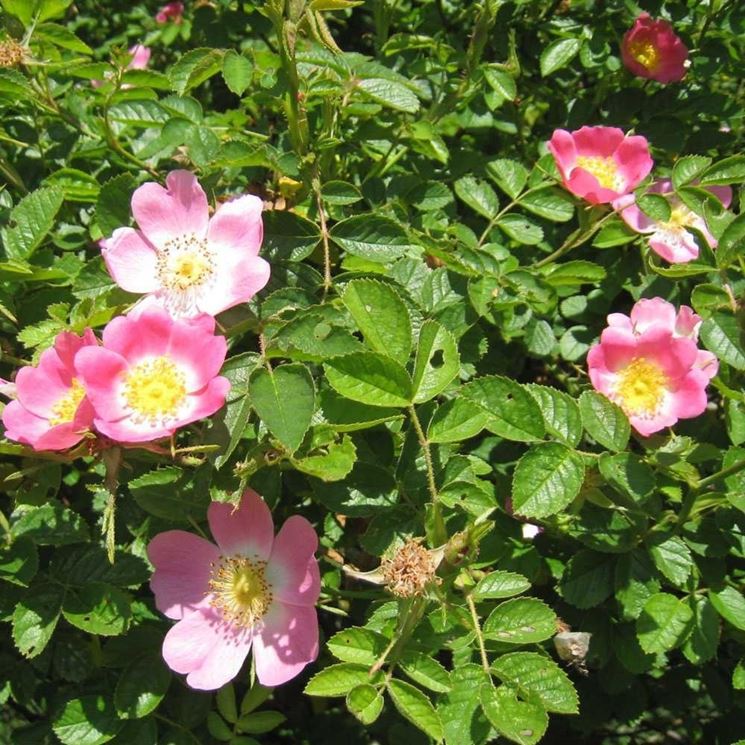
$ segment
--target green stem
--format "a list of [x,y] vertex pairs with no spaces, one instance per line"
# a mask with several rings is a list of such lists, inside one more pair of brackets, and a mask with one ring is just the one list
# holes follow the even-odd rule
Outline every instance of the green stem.
[[331,265],[329,237],[322,197],[321,185],[319,176],[317,173],[312,182],[313,190],[315,195],[320,224],[323,249],[324,265],[323,300],[325,301],[327,295],[332,286]]
[[425,598],[418,596],[399,601],[399,619],[397,631],[389,644],[370,669],[370,676],[382,668],[388,659],[390,666],[385,680],[390,680],[405,645],[421,619],[425,606]]
[[615,212],[611,211],[606,215],[592,225],[585,231],[580,233],[576,231],[570,234],[562,245],[558,249],[542,259],[532,264],[530,268],[536,269],[546,265],[559,258],[586,241],[593,236],[606,221],[615,216]]
[[483,668],[487,675],[490,675],[490,668],[485,646],[484,638],[481,629],[479,620],[474,601],[471,595],[467,595],[466,599],[471,615],[473,623],[473,629],[477,639]]
[[118,486],[118,474],[123,460],[121,448],[113,447],[103,452],[102,456],[105,467],[105,477],[104,482],[108,497],[103,516],[102,531],[105,536],[105,540],[108,559],[113,565],[115,560],[115,525],[116,497]]
[[409,413],[421,448],[424,454],[427,471],[427,478],[430,495],[433,504],[438,504],[438,492],[435,479],[433,459],[431,453],[430,444],[424,433],[421,423],[416,412],[415,408],[412,404],[409,408]]
[[737,473],[745,469],[745,460],[741,460],[726,468],[720,470],[709,476],[699,480],[696,485],[692,486],[684,499],[676,520],[677,529],[680,529],[688,519],[701,492],[709,486],[719,481]]

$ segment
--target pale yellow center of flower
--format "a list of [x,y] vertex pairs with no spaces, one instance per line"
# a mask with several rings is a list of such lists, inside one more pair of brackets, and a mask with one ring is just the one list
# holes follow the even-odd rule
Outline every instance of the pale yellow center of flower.
[[617,163],[612,157],[592,156],[578,156],[576,159],[576,166],[591,173],[597,180],[601,187],[608,189],[615,190],[619,188],[619,176]]
[[167,241],[158,253],[157,270],[161,285],[168,290],[184,291],[197,286],[205,284],[212,276],[215,270],[213,257],[205,240],[198,238],[194,233],[183,235]]
[[72,385],[67,394],[60,399],[52,406],[49,421],[50,426],[55,426],[68,423],[72,421],[80,403],[85,395],[84,389],[77,379],[72,379]]
[[265,578],[266,562],[247,558],[243,556],[222,557],[213,567],[209,585],[212,595],[211,606],[220,611],[226,622],[245,628],[251,628],[263,618],[271,605],[273,598],[270,586]]
[[648,70],[653,71],[658,67],[660,60],[660,53],[656,46],[649,40],[638,40],[633,42],[629,46],[629,50],[634,59]]
[[615,390],[615,397],[619,405],[628,416],[652,416],[657,413],[663,401],[666,390],[667,378],[661,369],[655,364],[643,358],[636,358],[619,373],[619,377]]
[[131,369],[124,380],[123,395],[127,407],[133,411],[135,420],[148,421],[154,425],[177,415],[186,398],[185,375],[169,358],[161,356],[140,362]]
[[695,217],[691,210],[683,205],[679,205],[671,209],[670,219],[658,224],[660,229],[674,232],[678,232],[692,225],[692,223]]

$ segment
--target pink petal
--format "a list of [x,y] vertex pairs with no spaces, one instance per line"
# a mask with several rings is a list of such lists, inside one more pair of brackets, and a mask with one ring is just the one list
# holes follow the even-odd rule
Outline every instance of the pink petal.
[[564,179],[574,166],[576,161],[577,153],[575,143],[571,133],[562,129],[558,129],[553,132],[551,139],[548,143],[548,149],[553,155],[558,168]]
[[625,138],[625,134],[621,128],[601,126],[584,126],[572,133],[577,150],[577,155],[586,156],[611,157]]
[[673,331],[666,331],[660,327],[650,327],[644,334],[639,336],[638,347],[638,356],[646,359],[659,366],[669,380],[676,380],[685,375],[695,362],[698,350],[695,343],[690,339],[671,336]]
[[607,325],[631,332],[633,331],[633,329],[630,317],[622,313],[612,313],[607,316]]
[[718,360],[713,353],[703,350],[699,350],[694,365],[695,368],[701,370],[706,376],[708,381],[718,373]]
[[225,338],[206,331],[202,321],[192,324],[184,320],[178,320],[173,323],[170,329],[170,337],[166,352],[167,356],[175,361],[187,377],[186,387],[189,392],[197,391],[203,388],[218,374],[225,360],[227,345]]
[[16,392],[18,400],[31,412],[43,418],[49,418],[52,407],[68,395],[72,386],[72,372],[63,366],[56,353],[53,349],[47,349],[41,356],[38,367],[24,367],[19,370],[16,376]]
[[245,195],[222,204],[216,211],[209,223],[208,232],[208,240],[210,244],[216,244],[218,251],[224,248],[231,248],[237,250],[243,257],[254,256],[258,255],[263,237],[263,225],[261,217],[263,206],[261,199],[252,195]]
[[85,346],[97,346],[98,342],[92,330],[88,327],[83,333],[82,337],[70,332],[62,332],[57,335],[54,345],[54,349],[58,356],[61,363],[71,374],[74,370],[74,358],[78,350]]
[[649,233],[655,231],[656,222],[639,209],[635,202],[633,195],[629,194],[622,198],[614,201],[614,209],[616,204],[625,199],[630,198],[631,204],[620,211],[620,216],[629,227],[636,232],[641,233]]
[[693,234],[684,229],[674,230],[667,230],[659,229],[652,234],[649,240],[649,246],[658,255],[670,263],[686,263],[696,259],[699,255],[699,247]]
[[111,238],[102,242],[102,254],[109,273],[117,284],[128,292],[139,293],[148,293],[156,291],[160,285],[157,273],[157,255],[153,247],[146,241],[141,233],[131,228],[120,228],[115,230]]
[[608,370],[614,372],[624,367],[636,356],[638,356],[637,345],[637,340],[634,334],[626,330],[616,327],[608,327],[601,333],[601,345],[605,364]]
[[692,418],[700,415],[705,411],[707,403],[706,387],[710,378],[702,371],[694,368],[684,378],[672,394],[672,405],[675,415],[679,418]]
[[705,188],[715,195],[726,209],[729,207],[732,201],[732,197],[733,193],[731,187],[727,186],[709,186]]
[[630,317],[635,333],[641,334],[647,331],[651,326],[658,325],[662,326],[664,329],[672,331],[674,329],[676,321],[676,311],[674,306],[670,303],[659,297],[653,298],[645,298],[638,301],[631,310]]
[[131,443],[150,442],[169,437],[175,432],[179,425],[175,423],[152,425],[148,422],[135,422],[129,416],[116,421],[111,421],[100,418],[94,419],[94,426],[100,433],[122,444]]
[[665,410],[664,405],[661,410],[656,416],[650,417],[642,417],[631,415],[628,417],[630,423],[639,434],[646,437],[651,435],[667,427],[673,426],[677,422],[677,418],[674,413]]
[[596,177],[589,172],[580,167],[575,167],[571,173],[565,184],[566,188],[571,192],[578,196],[583,198],[592,204],[602,204],[609,203],[616,199],[620,196],[620,192],[601,187]]
[[65,450],[75,445],[83,439],[83,435],[75,431],[72,423],[50,427],[49,421],[45,418],[38,417],[28,410],[18,401],[11,401],[5,407],[2,413],[2,421],[5,428],[5,438],[31,446],[36,450]]
[[653,166],[653,161],[649,153],[648,141],[642,136],[636,135],[625,137],[616,150],[614,157],[618,165],[619,173],[623,176],[626,185],[624,191],[632,191],[648,175]]
[[689,307],[684,305],[679,308],[675,321],[675,335],[690,338],[696,341],[698,337],[698,331],[702,323],[702,318]]
[[303,517],[294,515],[285,522],[275,539],[266,570],[266,577],[270,584],[275,598],[285,603],[301,605],[315,605],[320,592],[320,578],[318,564],[314,555],[318,545],[317,535],[310,523]]
[[215,545],[201,537],[182,530],[171,530],[157,535],[149,542],[147,549],[148,558],[155,568],[149,585],[155,597],[156,607],[169,618],[179,619],[202,603],[209,591],[209,582],[212,571],[212,563],[219,561],[219,550]]
[[101,347],[85,347],[79,351],[75,358],[75,366],[78,374],[84,385],[87,396],[97,415],[96,426],[99,425],[100,420],[113,421],[121,419],[128,414],[122,403],[118,394],[121,379],[129,369],[127,362],[122,356],[108,349]]
[[210,380],[208,384],[203,390],[188,396],[186,408],[182,415],[175,421],[173,426],[180,427],[210,416],[220,409],[224,404],[231,385],[227,378],[221,376]]
[[256,557],[260,560],[267,560],[271,553],[274,536],[274,528],[271,513],[268,507],[258,494],[247,488],[238,507],[225,503],[212,502],[208,510],[208,520],[211,531],[223,555],[240,555]]
[[167,353],[171,332],[174,322],[168,312],[154,304],[148,304],[146,308],[139,312],[134,316],[120,316],[113,319],[103,330],[103,344],[109,350],[115,352],[133,365],[145,357],[158,357]]
[[209,219],[207,198],[202,188],[193,174],[183,170],[169,172],[167,179],[167,189],[154,182],[145,183],[134,192],[132,199],[132,211],[138,225],[147,238],[156,248],[161,249],[168,240],[187,234],[194,234],[199,238],[205,238]]
[[211,315],[216,315],[226,309],[248,301],[266,285],[270,276],[270,266],[262,257],[247,257],[231,263],[228,257],[218,255],[218,273],[213,284],[208,288],[200,299],[199,306],[202,311]]
[[258,633],[254,641],[254,658],[257,677],[262,685],[269,686],[281,685],[298,675],[307,664],[315,660],[318,654],[318,622],[315,608],[308,606],[286,605],[278,602],[274,604],[265,618],[264,627]]
[[237,675],[241,668],[251,647],[252,635],[250,630],[238,629],[224,622],[220,613],[207,605],[184,616],[166,635],[163,645],[163,657],[170,668],[179,673],[188,673],[187,682],[192,688],[203,690],[214,690],[221,687]]
[[151,50],[141,44],[137,44],[129,49],[129,54],[133,56],[128,65],[128,69],[145,69],[147,66],[151,56]]

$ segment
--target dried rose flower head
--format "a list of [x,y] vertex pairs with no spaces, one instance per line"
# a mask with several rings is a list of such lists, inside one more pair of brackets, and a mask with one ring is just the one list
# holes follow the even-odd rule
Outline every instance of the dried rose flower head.
[[439,581],[435,574],[439,562],[439,558],[436,553],[423,547],[420,540],[414,540],[410,539],[390,557],[382,559],[380,569],[385,583],[392,594],[405,598],[423,595],[427,585],[435,581]]
[[24,62],[26,50],[24,46],[15,40],[10,38],[0,41],[0,67],[9,68],[17,67]]

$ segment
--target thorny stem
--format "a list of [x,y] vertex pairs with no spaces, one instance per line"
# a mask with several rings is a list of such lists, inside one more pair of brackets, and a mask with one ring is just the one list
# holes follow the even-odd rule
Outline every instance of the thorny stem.
[[115,447],[104,451],[102,456],[105,467],[105,477],[104,482],[108,497],[103,516],[102,532],[105,536],[108,560],[114,565],[115,555],[115,519],[116,497],[118,485],[118,475],[122,462],[122,453],[121,448]]
[[698,497],[705,488],[719,481],[737,473],[745,469],[745,460],[741,460],[726,468],[720,470],[709,476],[699,480],[695,486],[691,487],[682,504],[676,520],[676,526],[679,531],[688,519]]
[[324,301],[332,285],[331,266],[329,235],[327,227],[326,218],[322,199],[321,186],[318,177],[313,179],[313,190],[315,195],[320,224],[323,247],[324,263],[323,297]]
[[485,644],[475,604],[471,595],[467,595],[466,599],[471,615],[473,623],[473,629],[477,639],[483,668],[488,676],[490,673],[490,668],[488,658],[486,653]]
[[431,453],[430,444],[424,433],[421,423],[416,412],[415,408],[412,404],[409,408],[410,416],[415,430],[417,434],[418,440],[424,454],[427,471],[427,476],[429,491],[433,504],[438,504],[438,493],[435,478],[433,461]]
[[380,656],[372,666],[369,672],[371,676],[381,669],[388,659],[390,659],[390,667],[386,676],[386,682],[390,680],[392,676],[399,657],[408,640],[421,619],[425,606],[425,598],[419,596],[399,601],[399,620],[397,630],[392,640]]
[[613,210],[599,220],[591,225],[587,230],[577,235],[577,231],[570,234],[562,245],[558,249],[547,256],[531,265],[531,268],[536,269],[548,264],[564,255],[574,248],[580,245],[593,236],[603,224],[616,214]]

